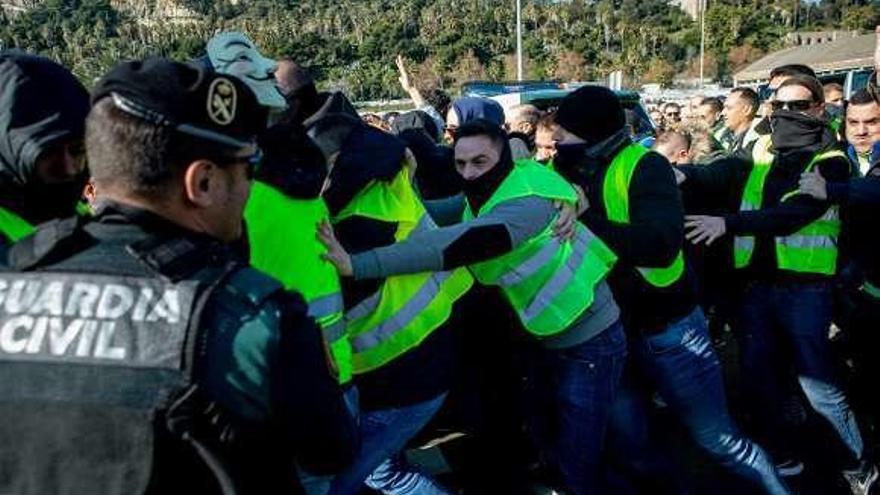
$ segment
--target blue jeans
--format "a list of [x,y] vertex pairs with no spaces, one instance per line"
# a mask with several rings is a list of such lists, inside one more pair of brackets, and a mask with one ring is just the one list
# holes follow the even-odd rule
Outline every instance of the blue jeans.
[[788,490],[779,478],[769,457],[763,449],[742,434],[734,424],[728,411],[720,363],[712,345],[705,317],[701,309],[697,308],[688,316],[672,324],[662,332],[636,339],[632,344],[634,356],[653,382],[663,399],[688,430],[698,445],[724,466],[740,476],[763,488],[766,493],[776,495],[789,494]]
[[604,493],[600,473],[601,454],[610,410],[619,382],[626,356],[626,340],[621,323],[617,322],[602,333],[586,342],[566,349],[547,349],[536,345],[531,354],[528,393],[533,410],[530,416],[530,428],[544,456],[558,471],[567,494],[579,495]]
[[[787,452],[791,451],[790,425],[786,424],[782,401],[786,398],[786,380],[791,376],[786,372],[793,366],[798,382],[812,408],[828,421],[853,457],[845,468],[857,465],[865,456],[863,441],[854,416],[846,397],[835,378],[833,359],[828,337],[832,314],[832,291],[830,283],[820,283],[786,286],[758,282],[747,289],[741,302],[736,327],[740,344],[741,366],[758,428],[774,448]],[[787,367],[778,365],[781,359],[786,359]]]
[[429,421],[440,408],[446,397],[445,393],[433,399],[423,402],[398,408],[362,412],[360,418],[361,448],[353,463],[333,480],[329,494],[334,495],[357,495],[365,485],[374,490],[391,495],[449,495],[449,492],[441,487],[428,476],[416,470],[407,464],[402,453],[406,445]]

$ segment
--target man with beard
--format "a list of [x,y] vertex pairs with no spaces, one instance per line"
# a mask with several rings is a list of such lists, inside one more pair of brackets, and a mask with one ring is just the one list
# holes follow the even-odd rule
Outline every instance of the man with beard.
[[45,58],[14,52],[0,53],[0,133],[3,137],[0,147],[0,245],[15,242],[33,231],[35,225],[52,219],[73,216],[86,183],[86,173],[83,139],[85,120],[89,108],[88,95],[85,89],[67,69]]
[[328,257],[344,275],[358,281],[395,274],[447,270],[465,265],[483,285],[498,287],[516,312],[523,327],[531,335],[529,380],[535,396],[531,402],[537,410],[531,425],[545,457],[559,470],[566,493],[583,494],[606,493],[601,486],[599,465],[604,433],[626,352],[618,309],[605,280],[616,259],[605,244],[582,225],[576,225],[574,240],[560,240],[553,234],[558,215],[555,202],[576,203],[575,191],[563,178],[535,161],[513,161],[506,134],[496,123],[478,119],[457,127],[455,144],[456,168],[464,179],[465,209],[459,224],[413,234],[406,241],[350,256],[334,238],[331,230],[325,228],[321,238],[328,246]]
[[[754,144],[751,161],[724,160],[709,166],[684,168],[676,173],[684,188],[709,196],[714,194],[730,196],[729,213],[723,216],[688,216],[689,241],[710,244],[728,233],[734,236],[734,258],[732,262],[745,285],[739,305],[736,325],[741,343],[742,372],[752,395],[751,407],[762,435],[783,459],[793,455],[792,443],[781,407],[789,374],[780,362],[790,356],[799,384],[811,406],[830,423],[851,456],[842,471],[854,494],[868,494],[879,474],[869,459],[856,421],[845,394],[836,381],[827,335],[832,315],[832,280],[835,275],[838,255],[837,240],[841,227],[837,207],[796,192],[800,173],[817,170],[830,180],[843,181],[849,176],[850,166],[826,121],[822,85],[813,77],[794,75],[781,83],[771,104],[773,111],[770,118],[772,133]],[[792,353],[783,353],[783,345]]]
[[[580,220],[613,250],[619,260],[608,280],[619,304],[632,351],[630,361],[634,384],[648,384],[656,388],[699,445],[728,469],[771,494],[789,494],[777,475],[767,454],[737,429],[728,413],[720,363],[711,345],[705,317],[697,304],[693,274],[685,262],[682,248],[683,226],[683,207],[671,167],[665,158],[631,141],[620,101],[610,89],[597,86],[585,86],[565,97],[557,112],[557,154],[554,161],[556,170],[584,191],[587,208]],[[613,432],[626,442],[637,446],[624,449],[623,455],[634,471],[645,465],[658,466],[658,459],[649,457],[650,446],[638,437],[639,422],[623,420],[615,424]],[[614,418],[636,418],[643,422],[645,415],[644,401],[631,400],[621,414],[614,413]],[[656,467],[649,473],[636,473],[658,477],[669,483],[669,473],[660,473]],[[605,115],[605,119],[592,119],[591,115]],[[620,394],[627,399],[635,393]]]

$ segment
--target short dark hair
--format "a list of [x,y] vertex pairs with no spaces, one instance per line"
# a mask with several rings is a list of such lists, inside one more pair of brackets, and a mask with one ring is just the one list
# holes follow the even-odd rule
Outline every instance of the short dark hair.
[[227,155],[222,152],[223,146],[183,135],[166,126],[152,124],[119,110],[111,98],[103,98],[93,106],[86,120],[85,144],[90,172],[98,190],[113,190],[147,199],[158,200],[166,198],[174,180],[182,174],[186,165],[198,159],[228,160],[232,150]]
[[738,87],[733,89],[730,93],[731,96],[736,95],[750,106],[750,112],[753,114],[757,113],[759,106],[759,96],[753,89],[746,87]]
[[816,78],[816,74],[814,70],[808,66],[801,64],[787,64],[775,68],[771,70],[770,77],[771,80],[777,77],[786,76],[807,76]]
[[445,118],[445,116],[451,106],[452,100],[448,93],[438,88],[434,88],[426,91],[424,95],[425,101],[436,110],[439,114]]
[[848,101],[848,105],[865,105],[874,103],[878,103],[873,97],[870,92],[863,88],[852,95]]
[[496,146],[503,152],[505,147],[509,147],[508,137],[505,131],[495,123],[485,119],[475,119],[464,124],[457,128],[455,135],[455,143],[464,138],[482,136],[489,138],[493,145]]
[[820,82],[814,77],[802,75],[795,75],[785,81],[777,88],[777,92],[784,87],[791,86],[801,86],[809,91],[814,102],[819,103],[824,103],[824,91]]
[[710,106],[715,112],[719,112],[723,111],[723,104],[720,98],[714,97],[706,97],[701,100],[700,106]]

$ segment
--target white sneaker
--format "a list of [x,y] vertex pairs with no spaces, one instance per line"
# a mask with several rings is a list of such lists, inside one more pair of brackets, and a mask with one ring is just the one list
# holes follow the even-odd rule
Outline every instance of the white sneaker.
[[875,465],[871,464],[861,469],[850,471],[844,471],[843,476],[849,484],[852,495],[869,495],[873,487],[880,477],[880,473]]

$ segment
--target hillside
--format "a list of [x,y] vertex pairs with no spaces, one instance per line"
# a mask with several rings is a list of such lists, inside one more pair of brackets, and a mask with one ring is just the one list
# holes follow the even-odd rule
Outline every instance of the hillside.
[[[312,66],[322,84],[344,89],[358,100],[401,96],[392,60],[400,52],[412,63],[422,84],[454,88],[463,80],[477,78],[508,79],[514,76],[515,25],[512,0],[267,0],[245,1],[213,0],[0,0],[0,44],[46,54],[63,62],[87,83],[99,76],[117,60],[154,54],[186,59],[201,55],[206,40],[218,29],[244,30],[271,56],[289,55]],[[524,0],[526,70],[528,78],[593,79],[618,69],[625,70],[627,83],[651,82],[670,83],[675,74],[693,72],[699,48],[699,25],[680,9],[663,0]],[[782,45],[783,34],[795,29],[870,28],[877,19],[878,6],[873,2],[842,0],[800,4],[795,10],[779,8],[779,3],[765,0],[720,0],[711,2],[706,18],[710,76],[726,77],[736,67]]]

